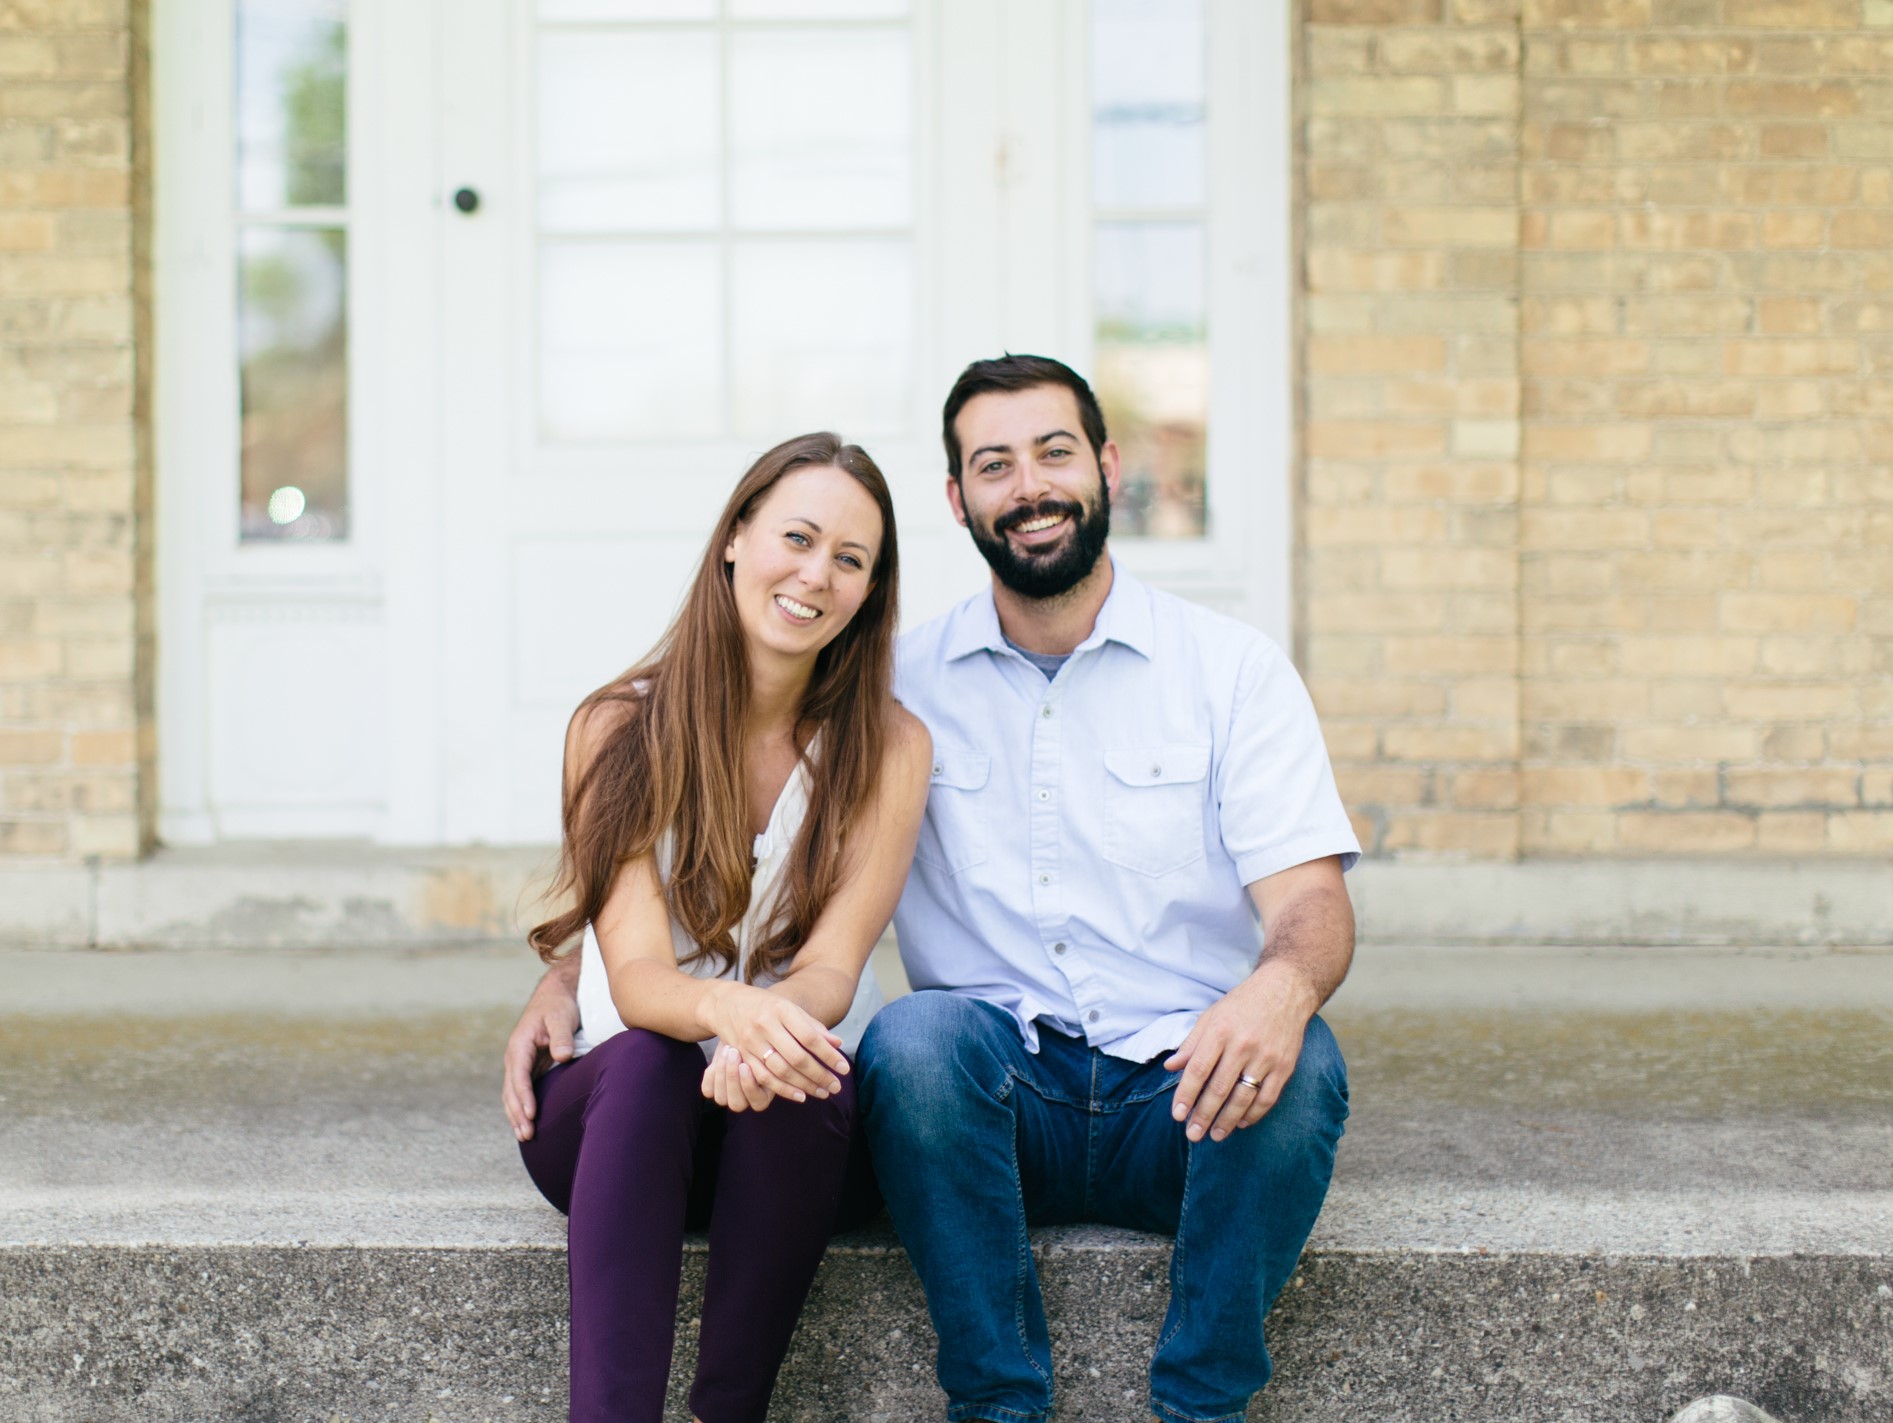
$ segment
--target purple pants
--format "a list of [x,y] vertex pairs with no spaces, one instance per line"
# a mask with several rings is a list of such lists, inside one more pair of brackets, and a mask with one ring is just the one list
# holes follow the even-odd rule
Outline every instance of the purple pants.
[[535,1135],[520,1150],[533,1182],[567,1216],[570,1302],[570,1417],[574,1423],[660,1423],[673,1344],[684,1232],[708,1227],[709,1253],[697,1371],[688,1402],[702,1423],[761,1423],[806,1294],[838,1216],[849,1166],[855,1078],[843,1075],[840,1094],[799,1104],[778,1100],[763,1112],[728,1113],[700,1095],[705,1060],[699,1045],[632,1028],[540,1078]]

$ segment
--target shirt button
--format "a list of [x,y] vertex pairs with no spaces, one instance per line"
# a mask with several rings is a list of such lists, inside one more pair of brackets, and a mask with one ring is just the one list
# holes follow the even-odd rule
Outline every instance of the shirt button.
[[1161,765],[1153,764],[1151,768],[1150,774],[1154,777],[1161,775],[1162,770]]
[[1049,873],[1041,873],[1038,877],[1038,883],[1041,885],[1050,885],[1052,877]]
[[1064,942],[1057,942],[1054,946],[1054,953],[1061,956],[1067,952],[1067,944]]
[[1100,1018],[1100,1011],[1093,1009],[1087,1015],[1087,1022],[1096,1023]]
[[932,765],[931,774],[936,777],[943,773],[943,765],[939,763]]
[[1049,791],[1045,789],[1041,789],[1037,791],[1037,799],[1042,802],[1049,800]]
[[1054,708],[1049,704],[1042,706],[1041,715],[1045,718],[1051,718],[1054,714]]

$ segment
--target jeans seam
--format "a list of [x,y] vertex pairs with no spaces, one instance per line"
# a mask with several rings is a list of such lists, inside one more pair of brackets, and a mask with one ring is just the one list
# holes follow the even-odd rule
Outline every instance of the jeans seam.
[[[1054,1384],[1051,1378],[1034,1357],[1026,1333],[1025,1314],[1026,1286],[1032,1266],[1021,1169],[1018,1148],[1018,1126],[1016,1116],[1010,1142],[1015,1192],[1018,1210],[1018,1253],[1015,1272],[1015,1330],[1023,1355],[1034,1373],[1039,1376],[1049,1395]],[[1043,1414],[1014,1414],[1020,1418],[1042,1417]]]
[[1176,1320],[1159,1340],[1155,1352],[1161,1353],[1183,1328],[1188,1310],[1187,1296],[1178,1289],[1183,1274],[1187,1220],[1191,1197],[1191,1180],[1194,1170],[1196,1149],[1194,1144],[1186,1144],[1185,1172],[1180,1196],[1177,1232],[1173,1242],[1170,1275],[1172,1300],[1176,1307]]
[[1097,1153],[1100,1133],[1100,1119],[1098,1107],[1098,1055],[1094,1050],[1092,1054],[1086,1106],[1086,1155],[1083,1202],[1086,1215],[1092,1214],[1095,1209],[1095,1191]]

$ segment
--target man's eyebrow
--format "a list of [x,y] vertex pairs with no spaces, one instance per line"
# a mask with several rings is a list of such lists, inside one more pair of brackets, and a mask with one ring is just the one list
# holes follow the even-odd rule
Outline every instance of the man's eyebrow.
[[[818,535],[824,531],[819,524],[805,516],[791,515],[791,520],[805,525]],[[844,540],[841,546],[856,548],[865,553],[873,553],[866,545],[854,540]]]
[[[969,463],[976,461],[983,455],[989,453],[1010,454],[1013,448],[1009,445],[986,445],[973,450],[967,457]],[[1060,429],[1038,436],[1031,442],[1036,446],[1041,446],[1058,439],[1075,440],[1073,433]]]

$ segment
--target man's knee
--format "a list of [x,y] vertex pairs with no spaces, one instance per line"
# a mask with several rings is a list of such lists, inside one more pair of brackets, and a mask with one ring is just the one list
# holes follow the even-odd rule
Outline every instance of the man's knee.
[[936,990],[922,990],[893,1001],[876,1014],[864,1034],[857,1057],[862,1110],[870,1116],[911,1105],[917,1112],[901,1115],[934,1115],[936,1107],[969,1091],[992,1089],[980,1079],[1003,1074],[987,1044],[999,1017],[990,1006],[962,995]]
[[1288,1139],[1305,1139],[1325,1143],[1330,1150],[1348,1114],[1347,1068],[1335,1035],[1318,1015],[1309,1021],[1294,1072],[1266,1118],[1280,1147]]

